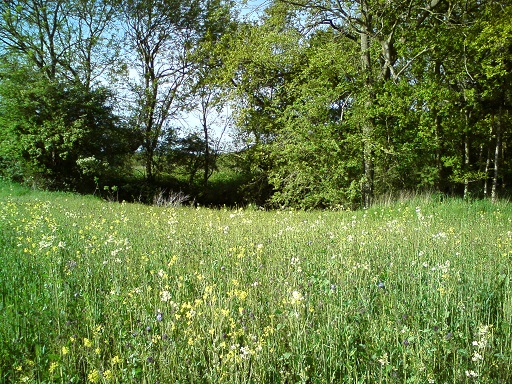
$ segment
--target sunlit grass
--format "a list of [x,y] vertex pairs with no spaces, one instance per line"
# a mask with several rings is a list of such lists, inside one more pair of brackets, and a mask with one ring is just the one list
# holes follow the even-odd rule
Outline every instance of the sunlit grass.
[[63,194],[7,193],[5,184],[0,199],[0,310],[0,380],[5,382],[140,383],[208,382],[213,383],[377,383],[465,383],[512,383],[512,292],[510,270],[512,257],[511,206],[481,202],[467,203],[459,200],[408,202],[357,212],[314,212],[162,208],[131,204],[106,203],[95,199]]

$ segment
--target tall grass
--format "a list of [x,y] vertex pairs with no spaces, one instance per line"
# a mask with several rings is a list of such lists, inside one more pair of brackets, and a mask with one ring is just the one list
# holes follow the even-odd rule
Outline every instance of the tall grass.
[[4,382],[65,383],[175,383],[179,382],[234,383],[512,383],[512,293],[510,275],[512,253],[511,206],[452,200],[414,204],[406,202],[359,212],[312,212],[167,208],[111,203],[67,194],[8,193],[4,184],[0,200],[0,379]]

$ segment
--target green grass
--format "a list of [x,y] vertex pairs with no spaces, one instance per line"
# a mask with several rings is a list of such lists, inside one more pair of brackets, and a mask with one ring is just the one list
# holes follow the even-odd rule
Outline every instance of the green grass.
[[42,194],[6,184],[0,186],[0,382],[63,383],[451,383],[512,383],[512,292],[510,273],[512,254],[512,206],[478,201],[471,203],[455,200],[436,202],[427,198],[356,212],[316,212],[163,208],[103,202],[97,199],[66,194]]

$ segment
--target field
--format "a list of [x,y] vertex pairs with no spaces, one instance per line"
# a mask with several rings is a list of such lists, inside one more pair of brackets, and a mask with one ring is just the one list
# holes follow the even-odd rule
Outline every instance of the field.
[[32,192],[11,184],[0,185],[0,382],[53,383],[465,383],[512,383],[512,205],[503,203],[493,205],[485,201],[437,200],[427,197],[356,212],[338,211],[277,211],[150,207],[138,204],[112,203],[69,194]]

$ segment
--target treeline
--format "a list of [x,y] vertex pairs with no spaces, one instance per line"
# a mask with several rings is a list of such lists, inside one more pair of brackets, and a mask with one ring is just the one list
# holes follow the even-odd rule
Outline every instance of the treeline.
[[[0,160],[2,176],[51,188],[92,191],[116,184],[126,198],[141,196],[137,188],[181,189],[209,203],[248,203],[306,208],[370,206],[377,197],[407,191],[425,190],[471,198],[496,198],[506,195],[512,176],[510,160],[510,112],[512,105],[512,13],[509,1],[471,0],[362,0],[358,1],[276,0],[264,3],[264,12],[246,17],[236,3],[228,0],[135,0],[115,2],[101,0],[4,1],[0,6]],[[235,130],[237,147],[221,157],[219,132],[230,126]],[[183,133],[179,120],[193,114],[197,129]],[[224,171],[224,183],[212,181]]]

